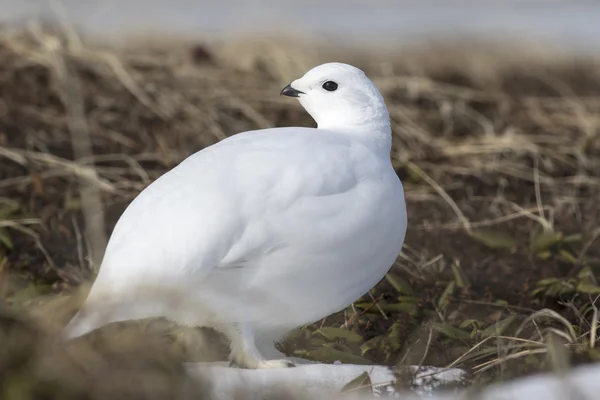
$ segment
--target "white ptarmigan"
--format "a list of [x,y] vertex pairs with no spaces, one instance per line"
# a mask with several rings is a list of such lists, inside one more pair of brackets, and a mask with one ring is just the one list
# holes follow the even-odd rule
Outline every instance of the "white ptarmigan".
[[267,359],[257,349],[296,328],[341,310],[366,293],[385,275],[399,254],[405,237],[407,218],[403,187],[391,164],[391,129],[389,115],[382,95],[362,71],[348,64],[328,63],[314,68],[282,90],[280,94],[296,98],[317,123],[318,128],[288,127],[242,132],[197,152],[143,190],[124,212],[111,235],[99,273],[83,307],[65,328],[64,335],[69,338],[82,335],[110,322],[153,317],[165,317],[181,324],[212,327],[223,332],[230,341],[230,360],[239,366],[249,368],[279,368],[293,365],[289,360]]

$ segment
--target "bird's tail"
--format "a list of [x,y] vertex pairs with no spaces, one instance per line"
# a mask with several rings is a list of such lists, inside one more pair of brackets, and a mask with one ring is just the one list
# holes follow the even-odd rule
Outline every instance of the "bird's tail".
[[87,318],[85,314],[80,310],[69,322],[62,331],[61,335],[64,339],[68,340],[76,338],[84,335],[91,332],[96,329],[100,327],[98,324],[94,323],[92,318]]
[[66,340],[74,339],[87,334],[110,323],[129,319],[127,315],[123,315],[123,310],[127,310],[126,305],[119,304],[110,300],[112,298],[107,296],[99,297],[97,292],[92,289],[82,307],[73,317],[62,330],[61,337]]
[[[213,312],[215,299],[210,296],[206,298],[201,296],[190,296],[187,290],[167,287],[150,288],[145,290],[124,289],[103,294],[92,291],[81,310],[77,313],[65,327],[60,335],[67,340],[82,336],[110,323],[151,318],[158,318],[163,317],[187,326],[201,326],[210,325],[210,322],[218,320],[223,323],[230,322],[219,317]],[[116,294],[126,292],[126,296]]]

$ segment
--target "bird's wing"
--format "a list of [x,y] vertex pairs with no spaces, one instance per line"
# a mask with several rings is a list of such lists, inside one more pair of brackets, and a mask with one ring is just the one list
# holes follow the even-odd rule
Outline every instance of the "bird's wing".
[[[115,227],[109,242],[97,281],[116,290],[121,286],[135,284],[175,284],[199,282],[216,267],[231,268],[241,267],[248,260],[278,246],[277,239],[258,222],[277,213],[282,215],[294,207],[299,214],[303,212],[302,199],[332,196],[350,191],[362,179],[348,166],[351,162],[353,147],[351,143],[338,137],[331,138],[314,129],[277,128],[239,134],[193,155],[150,185],[129,205]],[[323,207],[310,212],[325,215],[339,211],[337,205],[323,202]]]

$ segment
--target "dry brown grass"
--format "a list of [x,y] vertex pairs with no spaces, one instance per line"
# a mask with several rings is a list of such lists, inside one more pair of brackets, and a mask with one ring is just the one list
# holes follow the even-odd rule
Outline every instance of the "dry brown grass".
[[[242,41],[211,46],[182,43],[135,43],[116,49],[84,45],[78,38],[35,27],[0,37],[0,295],[14,311],[30,312],[44,328],[40,332],[57,329],[70,315],[63,306],[43,308],[56,293],[70,294],[73,288],[93,277],[104,241],[125,206],[146,185],[193,152],[240,131],[274,126],[314,124],[298,105],[277,96],[281,87],[317,63],[334,60],[349,62],[365,70],[385,96],[392,119],[394,135],[393,161],[406,187],[410,226],[404,253],[385,281],[346,311],[299,332],[283,346],[289,353],[328,360],[332,357],[393,363],[471,366],[481,382],[559,367],[566,353],[570,364],[600,359],[597,346],[600,209],[600,63],[595,59],[511,46],[490,47],[466,44],[368,53],[271,40]],[[41,360],[35,351],[21,358],[21,346],[2,341],[1,372],[22,367],[26,377],[38,377],[27,360]],[[98,389],[94,382],[110,381],[113,372],[100,368],[85,375],[85,391]],[[152,355],[141,350],[124,369],[154,368]],[[72,353],[56,345],[48,346],[37,337],[24,343],[42,343],[60,360]],[[172,360],[195,358],[180,348],[174,355],[157,357]],[[72,367],[63,367],[64,378],[68,388]],[[171,389],[169,377],[156,396]],[[108,355],[107,366],[119,364]],[[99,350],[113,354],[109,345]]]

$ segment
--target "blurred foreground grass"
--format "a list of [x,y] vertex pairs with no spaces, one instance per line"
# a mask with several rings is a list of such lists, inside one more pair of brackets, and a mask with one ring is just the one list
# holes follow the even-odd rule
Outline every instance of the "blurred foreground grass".
[[134,41],[121,48],[83,45],[77,37],[35,28],[0,36],[0,330],[0,391],[2,399],[39,398],[103,398],[111,396],[168,398],[171,391],[182,386],[181,360],[219,359],[214,346],[203,347],[193,331],[157,321],[129,325],[136,339],[124,339],[109,327],[78,344],[58,345],[54,336],[81,301],[75,289],[94,277],[95,268],[89,256],[99,257],[107,236],[124,208],[142,188],[190,154],[239,131],[285,125],[314,125],[299,105],[277,96],[281,87],[318,63],[335,60],[351,63],[365,70],[384,94],[392,119],[394,135],[393,161],[405,185],[409,214],[409,229],[404,252],[384,281],[345,311],[294,333],[279,346],[289,354],[327,362],[446,365],[468,368],[475,382],[483,383],[600,360],[596,344],[600,287],[600,64],[599,60],[515,46],[482,46],[468,43],[371,53],[309,46],[301,42],[243,41],[210,46],[179,42]]

